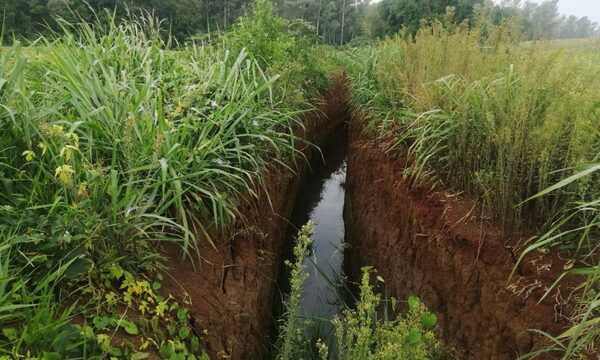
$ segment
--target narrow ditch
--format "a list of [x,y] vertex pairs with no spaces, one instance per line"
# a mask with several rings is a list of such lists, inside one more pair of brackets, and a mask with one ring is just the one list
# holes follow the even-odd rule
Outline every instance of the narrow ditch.
[[[565,319],[556,317],[557,305],[551,298],[538,304],[542,289],[523,296],[512,289],[510,280],[528,284],[532,281],[548,281],[537,273],[521,274],[518,280],[509,279],[512,265],[505,243],[505,235],[492,223],[484,223],[468,216],[472,204],[463,199],[455,199],[442,189],[432,189],[411,184],[402,179],[407,164],[403,158],[389,156],[382,144],[371,141],[354,122],[350,130],[342,128],[332,133],[322,149],[322,160],[317,156],[298,191],[288,228],[283,258],[290,261],[297,230],[311,219],[315,224],[312,249],[305,262],[309,274],[302,291],[301,315],[311,319],[314,326],[308,328],[306,335],[315,343],[317,339],[326,340],[336,350],[331,320],[351,297],[347,295],[346,273],[352,279],[358,279],[361,266],[374,266],[385,280],[386,293],[402,300],[416,294],[439,318],[438,335],[452,353],[460,358],[510,360],[543,346],[544,339],[527,331],[531,327],[559,333],[565,325]],[[278,280],[281,294],[289,293],[289,271],[282,260]],[[283,313],[281,297],[275,316],[279,319]],[[544,262],[555,262],[540,258]]]
[[[311,219],[315,225],[312,246],[305,262],[309,275],[303,286],[302,295],[301,315],[311,319],[313,326],[308,329],[312,338],[333,341],[331,321],[343,306],[344,287],[344,238],[345,232],[344,213],[347,148],[347,128],[342,126],[329,138],[332,139],[321,148],[321,156],[317,156],[305,182],[301,185],[289,223],[283,258],[287,260],[293,260],[292,250],[298,230]],[[280,317],[283,312],[283,299],[290,289],[290,275],[286,263],[282,260],[278,282],[281,295],[275,310],[276,319]]]
[[[375,266],[385,281],[386,293],[400,299],[416,294],[439,317],[439,337],[450,346],[465,351],[466,358],[511,360],[543,344],[539,338],[531,335],[526,329],[537,328],[556,334],[565,326],[565,318],[555,318],[556,305],[549,296],[539,305],[541,287],[529,296],[517,296],[507,287],[513,259],[507,253],[505,235],[493,225],[468,216],[471,205],[442,191],[425,188],[402,181],[407,161],[389,155],[384,145],[367,138],[356,118],[348,131],[347,80],[343,73],[324,96],[318,114],[305,120],[306,131],[303,138],[321,147],[323,153],[315,154],[305,148],[305,155],[312,160],[310,170],[303,164],[295,174],[283,166],[268,173],[267,188],[257,201],[243,209],[245,222],[241,222],[212,247],[204,243],[201,251],[203,261],[197,269],[191,261],[181,264],[175,250],[170,253],[170,273],[162,288],[180,298],[191,298],[195,332],[202,335],[202,345],[215,358],[238,360],[263,359],[269,351],[275,330],[273,318],[279,319],[282,312],[282,300],[275,295],[289,293],[289,274],[283,260],[290,259],[297,230],[311,218],[316,224],[312,252],[306,264],[310,274],[303,291],[303,315],[320,320],[310,335],[316,338],[332,340],[330,320],[339,310],[339,289],[343,289],[345,274],[355,279],[361,266]],[[517,280],[526,285],[541,278],[535,269],[525,269]],[[561,270],[562,264],[557,260],[552,270]],[[542,280],[555,278],[553,273],[547,272]],[[346,243],[351,244],[350,251],[343,252]]]
[[[439,189],[432,189],[403,181],[407,159],[389,155],[384,144],[374,141],[362,132],[362,123],[350,119],[346,74],[341,74],[324,95],[315,116],[304,119],[305,131],[302,137],[321,148],[322,154],[315,154],[307,146],[302,152],[312,162],[309,170],[304,162],[295,174],[284,167],[276,168],[268,174],[267,187],[258,200],[243,210],[245,222],[240,222],[213,247],[202,244],[202,262],[197,269],[192,262],[179,263],[176,251],[170,253],[170,273],[163,286],[166,291],[181,298],[191,298],[195,332],[202,335],[202,346],[214,357],[236,360],[265,359],[277,328],[272,320],[281,318],[283,302],[275,295],[289,293],[289,274],[283,260],[290,260],[297,230],[311,218],[316,224],[312,252],[306,264],[311,276],[304,285],[302,313],[313,319],[321,319],[309,335],[333,341],[330,320],[339,310],[340,293],[346,273],[355,280],[362,266],[374,266],[385,280],[386,294],[401,299],[417,294],[439,319],[438,333],[444,343],[464,352],[466,358],[510,360],[544,344],[541,339],[526,330],[534,327],[557,335],[565,325],[565,318],[558,318],[553,294],[538,304],[543,288],[537,287],[525,296],[514,293],[515,289],[507,286],[514,261],[505,247],[507,239],[498,228],[468,215],[473,205]],[[536,268],[525,268],[516,280],[523,286],[556,278],[553,272],[538,273]],[[551,271],[562,269],[562,263],[556,259],[539,258],[538,262],[555,264]],[[348,251],[343,252],[346,243],[351,244]]]

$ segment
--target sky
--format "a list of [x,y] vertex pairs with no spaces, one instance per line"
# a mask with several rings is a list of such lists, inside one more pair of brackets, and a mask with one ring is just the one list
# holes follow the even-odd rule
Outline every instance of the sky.
[[[559,9],[560,13],[568,15],[574,15],[580,17],[586,16],[593,21],[600,23],[600,0],[559,0]],[[372,4],[381,1],[379,0],[372,0]],[[544,0],[530,0],[538,3]]]
[[559,0],[559,11],[564,14],[569,15],[575,15],[579,17],[587,16],[589,18],[593,21],[600,23],[600,0]]

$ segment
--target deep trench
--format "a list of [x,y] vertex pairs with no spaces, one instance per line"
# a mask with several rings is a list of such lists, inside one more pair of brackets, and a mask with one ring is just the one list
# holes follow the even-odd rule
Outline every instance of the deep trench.
[[[451,358],[511,360],[545,346],[544,338],[527,330],[532,328],[545,329],[554,334],[560,333],[566,324],[564,318],[555,318],[556,311],[569,311],[568,304],[557,310],[556,303],[547,298],[542,304],[537,301],[541,296],[540,290],[526,297],[517,296],[510,290],[511,252],[504,246],[509,241],[493,222],[485,223],[469,214],[473,205],[467,200],[454,197],[444,190],[409,184],[402,180],[406,165],[406,159],[389,156],[380,143],[372,142],[353,121],[349,130],[344,127],[333,133],[322,148],[322,158],[317,157],[300,188],[289,224],[283,259],[290,260],[297,230],[311,218],[316,224],[311,254],[305,263],[310,275],[303,289],[302,314],[312,319],[317,326],[308,330],[311,340],[326,339],[335,353],[335,340],[330,320],[342,308],[339,299],[352,306],[353,287],[363,266],[374,266],[385,280],[385,294],[403,299],[416,294],[438,318],[437,334]],[[548,283],[555,275],[550,272],[540,274],[534,268],[524,270],[515,281]],[[282,260],[278,278],[281,293],[289,293],[289,273]],[[560,263],[554,253],[534,260],[550,264],[559,263],[552,271],[560,271]]]
[[[299,229],[311,219],[314,223],[314,230],[310,251],[304,262],[308,275],[302,289],[301,316],[311,320],[311,326],[306,330],[308,336],[328,341],[330,346],[335,347],[331,321],[349,301],[353,297],[347,292],[346,279],[346,268],[347,264],[344,260],[345,236],[344,212],[345,196],[346,164],[348,145],[347,124],[343,124],[334,133],[315,156],[305,181],[301,184],[288,226],[287,235],[278,280],[278,284],[280,297],[276,303],[275,318],[281,319],[284,312],[283,302],[290,290],[290,272],[285,260],[293,261],[293,248]],[[273,334],[279,333],[277,326]]]
[[[297,172],[275,167],[255,207],[251,203],[244,211],[246,221],[237,225],[235,241],[218,241],[218,247],[203,247],[203,271],[197,271],[192,262],[181,263],[174,247],[169,256],[172,276],[165,278],[164,290],[184,298],[188,295],[193,301],[190,309],[196,320],[194,327],[198,333],[211,329],[203,338],[203,344],[216,359],[223,355],[233,360],[263,359],[272,348],[278,328],[283,298],[289,291],[289,274],[283,260],[290,259],[298,228],[312,218],[317,225],[312,253],[306,265],[311,275],[304,289],[303,314],[309,317],[324,318],[318,324],[326,324],[315,336],[331,340],[329,319],[339,310],[330,279],[357,279],[360,268],[373,265],[385,281],[385,294],[401,300],[416,294],[439,319],[438,336],[443,343],[457,349],[465,349],[466,358],[504,360],[512,360],[543,345],[542,339],[526,331],[532,328],[545,329],[556,335],[566,326],[563,318],[555,319],[556,307],[553,294],[538,304],[541,288],[528,297],[515,296],[507,286],[513,264],[512,255],[505,245],[520,238],[509,239],[492,223],[470,215],[473,204],[443,190],[403,181],[408,159],[390,154],[385,142],[376,141],[365,134],[360,119],[351,119],[347,93],[347,81],[342,74],[323,98],[318,114],[305,122],[305,139],[321,148],[321,153],[309,152],[309,145],[302,152],[310,160],[310,170],[304,162]],[[535,266],[522,267],[517,280],[526,283],[555,280],[564,263],[555,253],[534,261],[556,264],[552,271],[539,274]],[[256,225],[248,230],[247,223]],[[311,263],[314,258],[319,270]]]

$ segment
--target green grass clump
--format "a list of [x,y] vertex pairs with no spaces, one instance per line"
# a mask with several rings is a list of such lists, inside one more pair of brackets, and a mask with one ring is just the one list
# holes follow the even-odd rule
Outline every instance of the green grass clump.
[[[299,153],[295,133],[302,126],[298,116],[312,109],[304,98],[292,100],[280,89],[302,87],[278,76],[271,63],[263,61],[260,52],[250,54],[243,48],[228,51],[218,47],[173,48],[162,30],[160,22],[148,15],[122,21],[69,23],[61,20],[62,32],[40,40],[30,49],[18,43],[0,51],[0,266],[0,354],[42,356],[46,352],[74,358],[106,353],[127,356],[140,346],[129,346],[125,353],[110,341],[118,328],[140,339],[145,350],[151,348],[166,354],[201,353],[194,336],[189,334],[189,319],[179,311],[180,305],[159,294],[161,259],[158,250],[159,243],[170,242],[180,244],[183,256],[200,255],[198,241],[209,241],[239,218],[239,205],[251,202],[265,182],[265,174],[275,166],[291,166]],[[303,83],[301,93],[317,90]],[[156,330],[181,327],[183,332]]]
[[316,35],[312,25],[302,20],[289,21],[275,15],[275,11],[272,4],[269,0],[254,0],[251,12],[241,17],[234,27],[222,37],[224,46],[235,51],[239,51],[243,49],[263,66],[268,64],[267,73],[276,74],[283,80],[278,82],[277,93],[291,102],[297,102],[302,105],[306,99],[312,99],[315,95],[315,91],[324,91],[328,84],[328,74],[325,68],[328,66],[327,56],[332,51],[323,46],[314,46],[321,42],[320,38]]

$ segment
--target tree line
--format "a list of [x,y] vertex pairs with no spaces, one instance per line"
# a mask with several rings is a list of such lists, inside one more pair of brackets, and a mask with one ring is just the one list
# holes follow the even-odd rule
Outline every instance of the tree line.
[[[309,24],[325,43],[332,44],[346,43],[355,40],[370,40],[395,34],[402,29],[411,33],[417,30],[422,20],[442,19],[448,6],[454,7],[454,21],[460,22],[474,17],[473,6],[490,6],[494,21],[498,22],[509,17],[517,18],[522,21],[525,36],[529,39],[568,38],[580,38],[600,35],[599,25],[586,17],[565,16],[558,13],[557,0],[547,0],[539,4],[530,1],[504,0],[497,5],[489,0],[383,0],[374,4],[369,0],[272,0],[280,16],[289,19],[300,19]],[[128,12],[146,10],[161,18],[166,19],[169,30],[176,39],[183,41],[197,34],[226,30],[234,24],[237,18],[246,13],[251,6],[252,0],[89,0],[85,2],[81,0],[0,0],[0,11],[3,16],[3,36],[5,43],[17,38],[33,39],[38,35],[59,27],[55,20],[58,16],[72,21],[81,18],[91,21],[95,16],[104,17],[103,8],[115,11],[118,17],[126,17]]]

